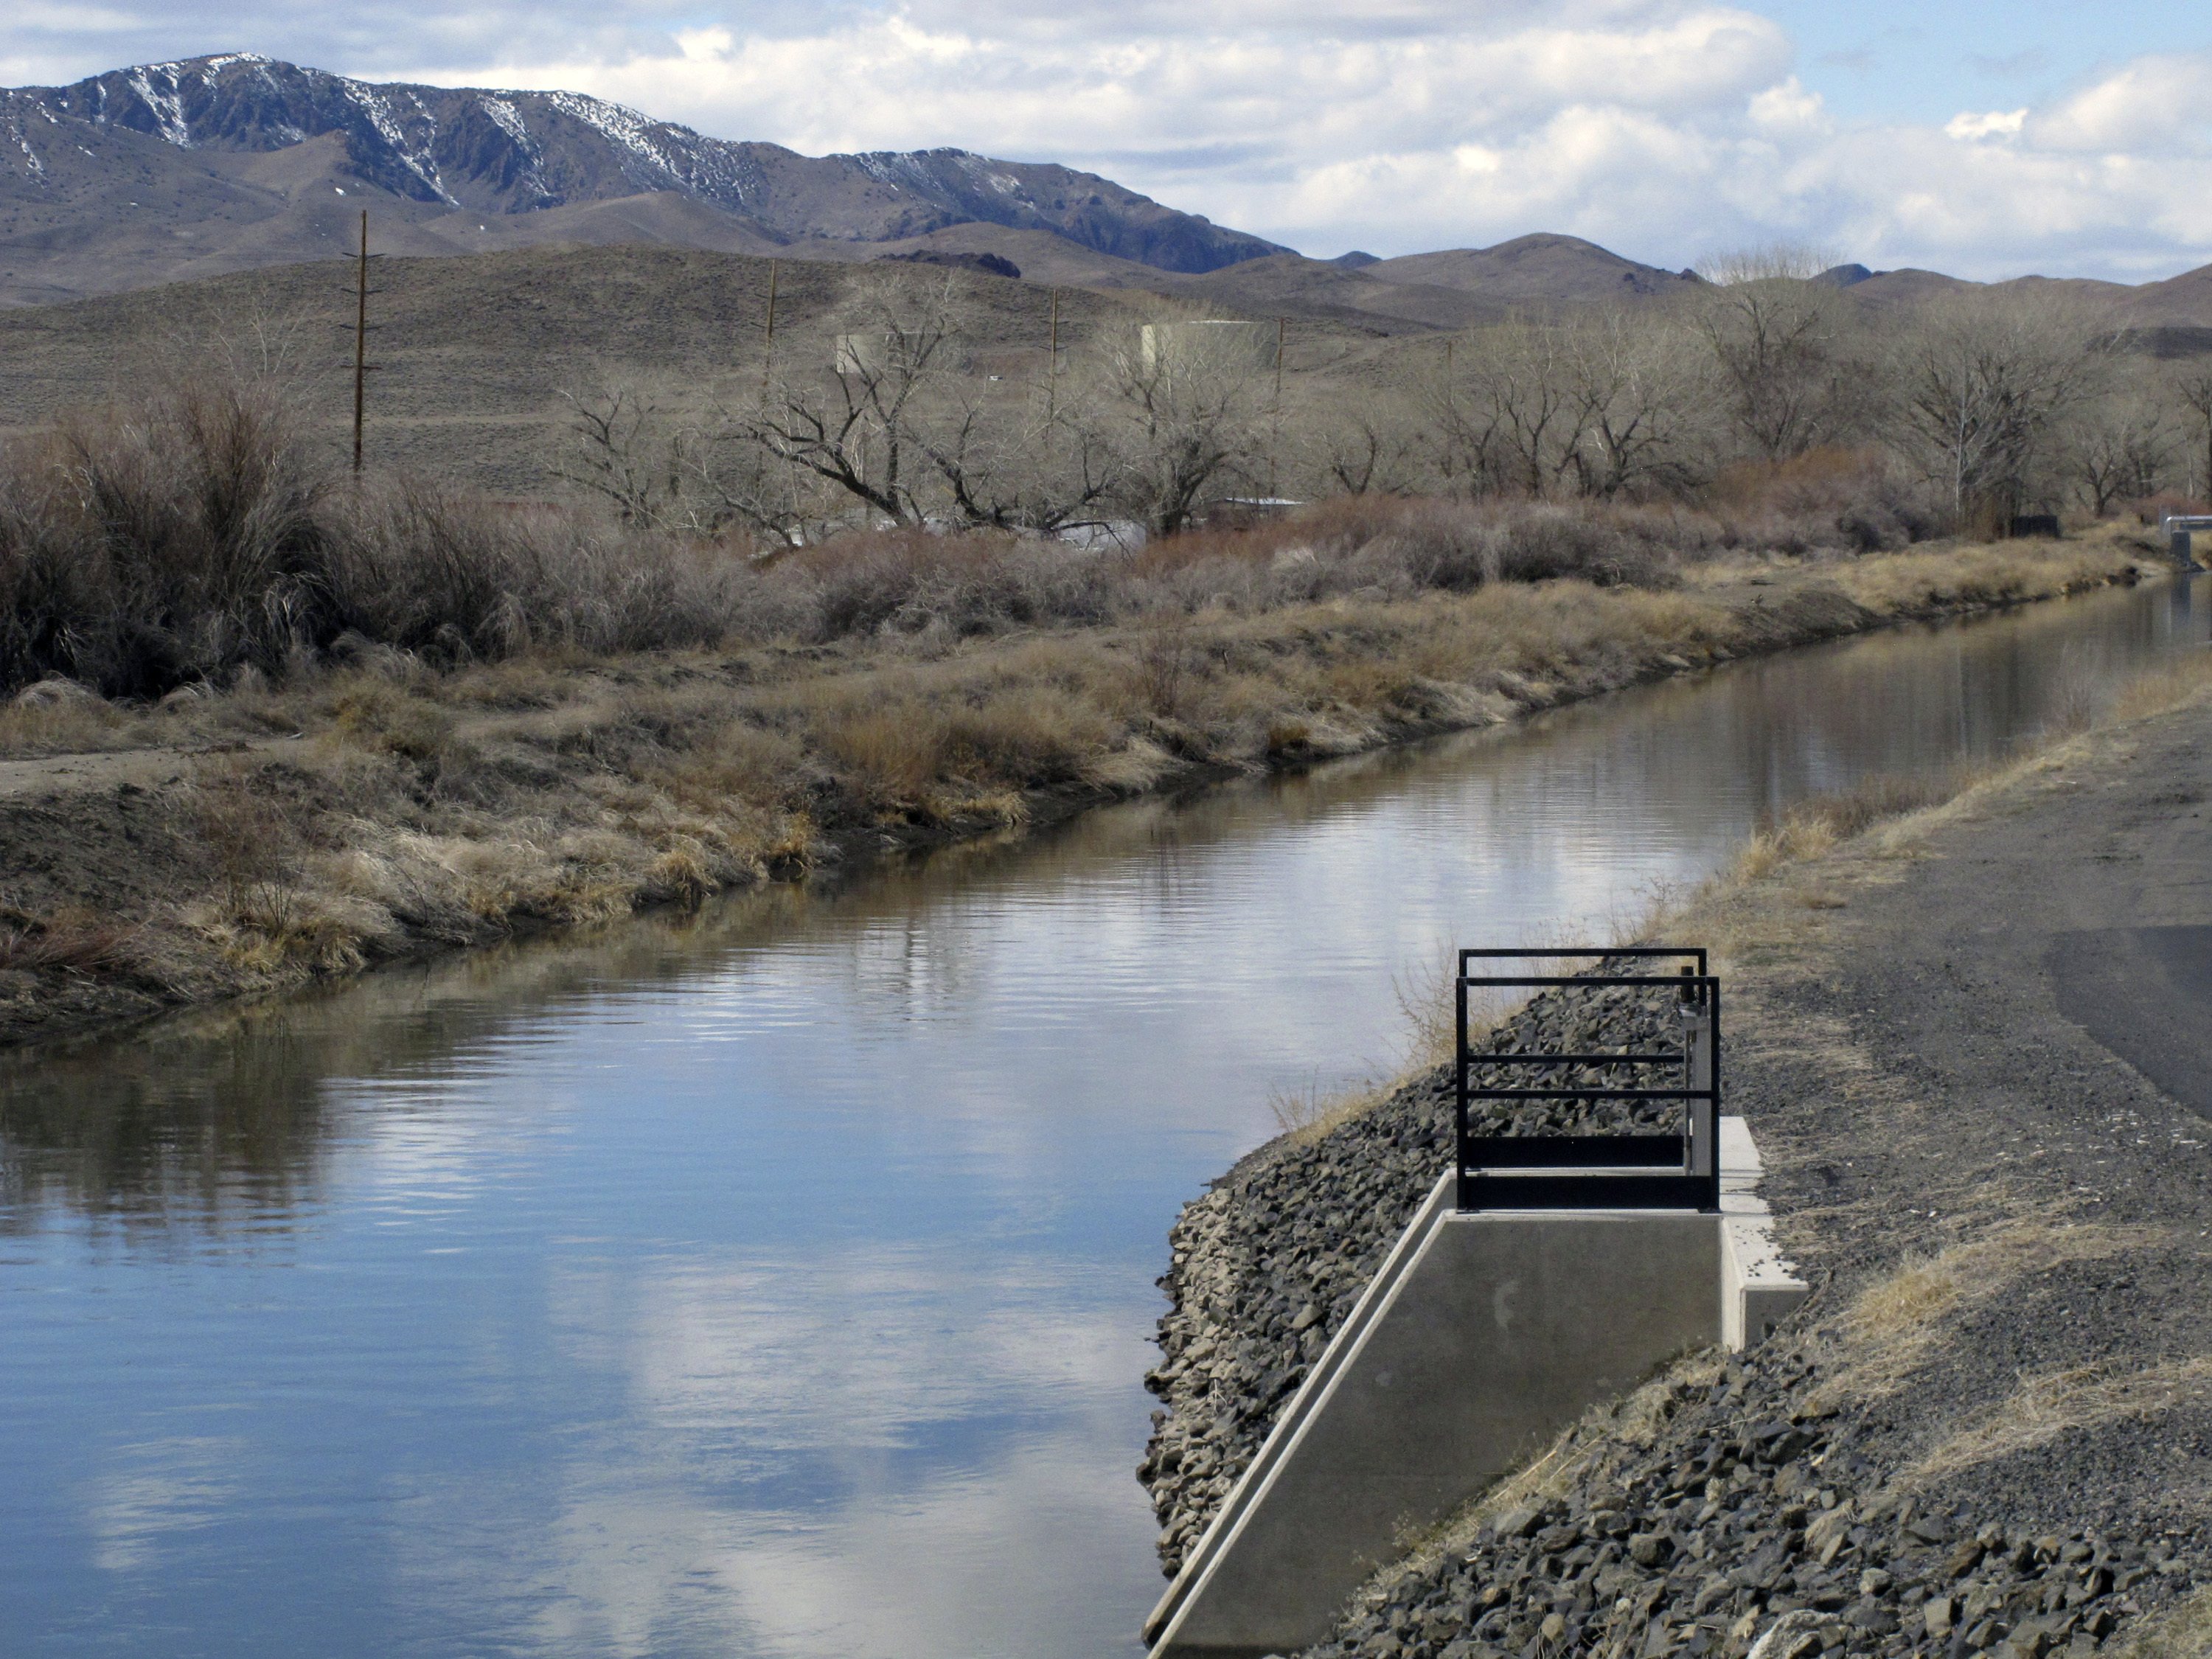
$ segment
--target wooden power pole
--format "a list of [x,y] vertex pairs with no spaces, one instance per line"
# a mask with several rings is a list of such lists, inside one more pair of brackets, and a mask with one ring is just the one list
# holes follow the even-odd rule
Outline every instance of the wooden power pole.
[[1269,470],[1267,492],[1271,503],[1279,498],[1279,456],[1282,423],[1283,361],[1286,331],[1286,318],[1279,314],[1273,381],[1273,395],[1269,447]]
[[1056,418],[1056,385],[1058,358],[1057,343],[1060,319],[1060,290],[1056,287],[1051,290],[1051,303],[1048,340],[1048,422],[1049,426]]
[[360,215],[360,238],[357,270],[352,470],[357,478],[363,467],[365,403],[366,349],[368,258],[368,213],[364,207]]
[[778,260],[770,260],[765,318],[763,364],[761,387],[762,401],[764,408],[771,384],[778,276]]

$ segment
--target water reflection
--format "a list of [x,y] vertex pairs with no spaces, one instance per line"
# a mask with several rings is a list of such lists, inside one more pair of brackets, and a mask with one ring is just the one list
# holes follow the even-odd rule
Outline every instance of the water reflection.
[[1397,1018],[1391,975],[1468,940],[1627,909],[1651,884],[1693,879],[1723,858],[1761,811],[1867,775],[1994,754],[2122,668],[2204,629],[2175,585],[1964,628],[1893,634],[1632,694],[1504,732],[1449,739],[1275,780],[1097,813],[1026,844],[952,849],[833,890],[750,894],[708,910],[396,974],[334,994],[0,1063],[0,1367],[13,1408],[0,1434],[0,1615],[29,1652],[115,1639],[167,1652],[1074,1656],[1125,1651],[1157,1586],[1134,1464],[1149,1402],[1139,1390],[1164,1230],[1183,1198],[1271,1129],[1267,1093],[1387,1065]]

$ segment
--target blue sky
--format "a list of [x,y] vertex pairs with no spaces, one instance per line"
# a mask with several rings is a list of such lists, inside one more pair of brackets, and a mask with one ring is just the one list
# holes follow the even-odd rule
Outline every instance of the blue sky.
[[1917,264],[1982,278],[2039,271],[2142,282],[2212,263],[2212,8],[2155,0],[2119,10],[1991,0],[1876,0],[1850,8],[1800,0],[489,0],[462,10],[428,0],[360,0],[342,9],[257,0],[14,0],[0,16],[0,82],[52,82],[133,63],[244,48],[363,77],[586,90],[725,137],[772,139],[809,152],[942,145],[1093,168],[1170,203],[1326,256],[1358,246],[1384,255],[1563,230],[1669,266],[1751,243],[1796,240],[1883,268]]
[[1863,119],[1944,122],[1961,106],[2049,102],[2075,83],[2140,55],[2212,49],[2212,8],[2169,0],[2141,0],[2122,6],[1954,0],[1923,5],[1883,0],[1853,5],[1787,1],[1747,7],[1772,18],[1790,33],[1797,50],[1799,78],[1840,113]]

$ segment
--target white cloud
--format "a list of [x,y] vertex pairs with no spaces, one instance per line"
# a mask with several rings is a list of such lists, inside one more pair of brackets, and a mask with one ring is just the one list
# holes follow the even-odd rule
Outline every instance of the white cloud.
[[[2212,155],[2212,52],[2165,53],[2111,66],[2040,102],[1909,125],[1857,122],[1802,85],[1789,33],[1755,8],[1705,0],[845,0],[710,3],[678,15],[652,3],[500,0],[458,14],[410,0],[369,0],[340,21],[252,0],[222,14],[223,41],[378,78],[581,88],[726,137],[769,138],[810,152],[948,145],[1097,169],[1171,204],[1325,254],[1357,244],[1386,253],[1565,229],[1666,265],[1767,235],[1820,241],[1871,261],[1925,263],[1984,276],[2033,268],[2118,276],[2167,273],[2212,258],[2197,206]],[[106,67],[126,44],[148,57],[205,49],[207,21],[114,3],[75,34],[61,9],[0,25],[0,66]]]
[[2016,137],[2021,132],[2028,111],[2024,107],[2009,112],[1961,112],[1946,124],[1944,131],[1948,137],[1962,141]]
[[575,1423],[530,1465],[489,1475],[449,1466],[404,1473],[397,1481],[421,1519],[393,1540],[410,1601],[477,1618],[485,1606],[516,1609],[528,1626],[501,1633],[538,1651],[836,1653],[857,1659],[967,1659],[967,1655],[1099,1650],[1129,1631],[1158,1588],[1146,1505],[1130,1473],[1144,1431],[1129,1380],[1144,1362],[1150,1292],[1109,1272],[1048,1258],[877,1243],[858,1251],[808,1250],[552,1271],[548,1282],[556,1361],[620,1392],[622,1411]]
[[1821,95],[1808,91],[1794,75],[1782,82],[1757,93],[1749,101],[1748,111],[1753,125],[1764,132],[1776,136],[1826,132],[1832,128]]
[[2080,88],[2047,112],[2037,112],[2032,127],[2036,142],[2045,148],[2203,158],[2212,152],[2212,52],[2141,58]]
[[1759,237],[1814,238],[1866,259],[1929,264],[1984,276],[2036,266],[2118,275],[2163,274],[2212,256],[2184,221],[2205,148],[2200,111],[2212,105],[2212,55],[2124,64],[2051,108],[1964,112],[1944,125],[1869,127],[1844,121],[1795,76],[1791,43],[1773,21],[1735,7],[1655,3],[1485,9],[1405,3],[1376,17],[1326,4],[1042,8],[1029,0],[957,9],[934,1],[889,13],[844,13],[815,31],[699,27],[676,50],[620,60],[510,58],[490,76],[526,85],[574,85],[726,135],[770,137],[810,152],[945,144],[1094,168],[1169,202],[1323,254],[1355,244],[1382,253],[1492,241],[1539,228],[1577,233],[1668,266]]
[[142,1570],[155,1561],[163,1545],[176,1535],[210,1525],[228,1505],[235,1491],[234,1472],[240,1447],[237,1440],[205,1437],[183,1437],[118,1446],[105,1454],[109,1467],[94,1480],[85,1507],[94,1565],[106,1571],[128,1572]]

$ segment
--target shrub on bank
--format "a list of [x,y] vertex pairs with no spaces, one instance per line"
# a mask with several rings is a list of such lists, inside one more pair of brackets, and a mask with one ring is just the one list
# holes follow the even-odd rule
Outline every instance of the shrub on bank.
[[150,699],[186,686],[230,686],[246,672],[281,680],[330,659],[384,648],[442,665],[551,648],[597,653],[788,640],[815,644],[882,634],[957,638],[1017,629],[1077,628],[1215,611],[1247,614],[1343,598],[1385,600],[1561,578],[1656,588],[1672,585],[1680,563],[1745,548],[1848,550],[1918,533],[1917,527],[1855,531],[1850,513],[1897,514],[1879,467],[1856,460],[1797,463],[1729,480],[1705,507],[1358,495],[1238,529],[1202,529],[1157,542],[1133,556],[1081,554],[1055,542],[984,533],[867,532],[766,557],[749,544],[616,527],[568,508],[512,511],[401,481],[360,483],[317,469],[276,403],[227,387],[72,422],[9,452],[0,465],[0,690],[64,678],[120,699]]

